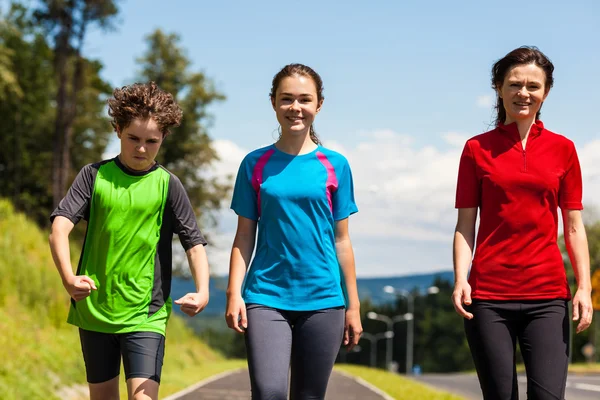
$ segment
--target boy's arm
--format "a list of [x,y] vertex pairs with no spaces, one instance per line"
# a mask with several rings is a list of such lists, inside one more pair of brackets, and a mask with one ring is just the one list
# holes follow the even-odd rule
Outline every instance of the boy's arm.
[[70,258],[69,235],[75,225],[68,218],[61,216],[56,216],[52,224],[51,231],[49,238],[49,242],[52,255],[54,262],[61,277],[63,285],[71,297],[76,301],[78,301],[90,295],[92,289],[96,289],[94,281],[90,278],[86,276],[75,276],[72,269]]
[[92,289],[96,289],[94,281],[86,276],[74,276],[70,258],[69,235],[76,223],[85,218],[89,211],[93,188],[99,165],[94,163],[84,167],[78,174],[66,195],[61,201],[50,217],[52,224],[49,239],[50,248],[54,262],[61,277],[63,285],[71,297],[76,301],[80,300],[88,296]]
[[195,284],[196,292],[187,294],[181,298],[175,301],[175,304],[180,305],[183,312],[190,316],[194,316],[203,310],[209,302],[209,267],[206,252],[202,244],[199,244],[186,251],[189,266]]
[[174,301],[175,304],[180,305],[181,311],[191,317],[195,316],[205,308],[209,300],[209,267],[206,252],[204,247],[207,243],[198,226],[192,205],[181,182],[175,175],[171,175],[171,179],[169,183],[169,189],[168,202],[170,209],[168,212],[172,213],[174,220],[174,232],[178,234],[181,243],[185,250],[190,270],[195,283],[196,292],[192,293],[188,293],[184,296]]

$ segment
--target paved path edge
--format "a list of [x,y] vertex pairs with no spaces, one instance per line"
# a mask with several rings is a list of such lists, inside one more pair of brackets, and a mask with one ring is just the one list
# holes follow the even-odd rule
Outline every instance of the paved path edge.
[[335,372],[348,378],[353,380],[359,384],[381,396],[386,400],[396,400],[384,391],[369,383],[363,379],[341,370],[335,369]]
[[223,378],[230,375],[238,372],[246,368],[234,368],[236,369],[229,370],[209,377],[199,382],[180,391],[166,397],[162,400],[176,400],[204,386],[215,381]]

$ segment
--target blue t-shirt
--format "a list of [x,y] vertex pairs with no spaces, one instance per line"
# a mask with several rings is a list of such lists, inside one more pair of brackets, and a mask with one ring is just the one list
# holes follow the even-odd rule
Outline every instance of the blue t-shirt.
[[256,251],[244,283],[243,298],[247,304],[254,303],[285,310],[306,311],[345,306],[345,285],[336,253],[335,242],[335,222],[346,218],[358,211],[354,198],[351,170],[345,156],[321,146],[309,153],[295,156],[285,153],[271,145],[249,153],[241,163],[236,180],[231,207],[238,215],[258,222],[258,233]]

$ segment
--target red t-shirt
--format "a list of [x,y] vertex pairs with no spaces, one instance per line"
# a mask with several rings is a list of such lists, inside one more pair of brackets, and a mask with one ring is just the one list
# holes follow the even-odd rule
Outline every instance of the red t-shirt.
[[582,180],[579,162],[573,142],[562,136],[546,130],[541,121],[537,121],[532,127],[524,150],[516,124],[502,125],[493,130],[474,137],[467,141],[460,160],[455,208],[480,207],[480,222],[477,236],[475,253],[469,277],[473,298],[489,300],[511,300],[570,299],[571,295],[568,285],[562,257],[557,242],[558,220],[557,208],[582,210]]

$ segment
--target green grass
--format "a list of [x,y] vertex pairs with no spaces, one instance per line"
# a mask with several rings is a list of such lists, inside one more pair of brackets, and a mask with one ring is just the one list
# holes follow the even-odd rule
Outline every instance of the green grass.
[[576,363],[578,364],[573,364],[569,366],[569,372],[580,373],[591,373],[600,374],[600,363]]
[[[600,374],[600,363],[577,363],[569,365],[569,372],[574,373],[589,373]],[[525,368],[524,364],[517,364],[517,372],[525,372]]]
[[[48,232],[43,232],[23,215],[15,212],[8,201],[0,199],[0,294],[0,391],[2,400],[33,399],[59,399],[58,391],[67,387],[86,388],[85,371],[76,327],[65,323],[70,301],[52,261],[47,240]],[[166,352],[161,389],[161,396],[176,392],[211,375],[245,365],[240,361],[228,361],[197,338],[180,317],[172,316],[167,332]],[[75,261],[79,256],[79,250],[73,245],[72,256]]]
[[403,377],[397,374],[378,369],[361,366],[349,365],[337,365],[336,369],[361,378],[376,387],[382,390],[396,400],[412,400],[416,399],[423,400],[465,400],[462,397],[444,392]]

